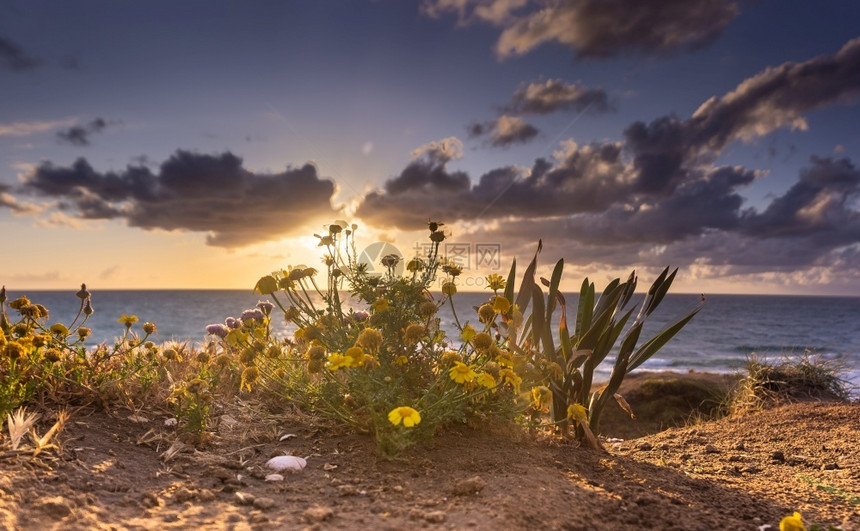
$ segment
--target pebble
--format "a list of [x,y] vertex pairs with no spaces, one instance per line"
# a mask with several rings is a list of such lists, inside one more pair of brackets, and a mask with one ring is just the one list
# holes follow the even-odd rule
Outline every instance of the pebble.
[[255,500],[255,496],[253,494],[241,492],[236,492],[234,496],[236,503],[243,505],[249,505],[253,504]]
[[423,516],[424,520],[431,523],[441,523],[445,522],[446,518],[446,512],[439,510],[435,511],[429,511],[424,513]]
[[774,461],[780,461],[780,462],[785,460],[785,457],[782,451],[776,451],[771,454],[771,460]]
[[331,507],[315,505],[310,507],[304,511],[303,516],[304,520],[309,523],[317,523],[325,521],[333,517],[334,515],[334,511]]
[[267,497],[258,497],[253,502],[253,506],[259,509],[263,510],[267,510],[275,507],[276,503],[274,499]]
[[641,451],[649,451],[652,449],[652,445],[650,443],[646,442],[642,442],[637,445],[637,449]]
[[354,496],[359,494],[359,490],[353,485],[347,484],[337,486],[338,495],[343,497],[348,496]]
[[732,447],[732,449],[740,451],[745,449],[745,445],[744,441],[737,441]]
[[713,454],[720,453],[720,450],[718,449],[714,446],[710,444],[709,444],[705,446],[704,451],[705,453],[709,454]]
[[454,486],[452,490],[453,495],[461,496],[477,494],[483,490],[487,485],[486,481],[479,476],[474,476],[474,477],[458,481]]
[[838,464],[839,463],[832,462],[834,463],[827,463],[821,466],[821,470],[835,470],[840,468]]

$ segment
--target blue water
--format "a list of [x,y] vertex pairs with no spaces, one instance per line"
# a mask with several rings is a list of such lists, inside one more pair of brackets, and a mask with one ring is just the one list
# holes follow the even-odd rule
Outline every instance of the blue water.
[[[641,367],[650,370],[732,372],[741,367],[750,354],[771,358],[812,353],[831,360],[839,360],[847,366],[849,379],[860,384],[860,297],[761,296],[757,295],[715,295],[708,297],[705,307],[673,340]],[[194,344],[204,341],[206,324],[223,322],[227,316],[238,317],[244,309],[252,307],[262,298],[248,291],[227,290],[148,290],[144,291],[96,291],[92,296],[95,312],[87,324],[93,331],[92,343],[111,342],[122,333],[123,326],[116,321],[120,314],[135,314],[143,321],[154,321],[158,327],[158,342],[174,340]],[[43,303],[51,311],[50,322],[69,322],[77,312],[80,302],[71,291],[9,291],[10,300],[25,293],[33,302]],[[698,303],[699,295],[668,295],[661,306],[646,325],[644,338],[684,315]],[[477,321],[473,308],[487,300],[487,293],[460,293],[455,297],[459,319]],[[440,313],[443,329],[453,330],[453,317],[446,305]],[[273,319],[277,334],[289,334],[293,331],[279,319]],[[577,296],[568,295],[569,314],[575,314]],[[605,364],[598,369],[598,377],[607,378],[611,365]],[[140,331],[140,322],[133,329]]]

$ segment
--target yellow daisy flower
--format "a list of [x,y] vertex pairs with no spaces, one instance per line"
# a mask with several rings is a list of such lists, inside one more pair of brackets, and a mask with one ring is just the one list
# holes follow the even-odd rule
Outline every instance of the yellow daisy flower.
[[466,382],[471,382],[477,376],[471,367],[462,362],[456,362],[454,366],[449,371],[449,376],[455,383],[462,384]]
[[388,414],[388,418],[391,423],[396,426],[402,422],[403,426],[407,428],[413,427],[421,422],[421,417],[418,411],[408,406],[403,406],[394,409]]

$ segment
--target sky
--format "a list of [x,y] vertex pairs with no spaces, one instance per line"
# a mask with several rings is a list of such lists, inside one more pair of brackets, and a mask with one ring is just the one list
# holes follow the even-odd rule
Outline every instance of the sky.
[[0,233],[3,239],[0,282],[10,289],[74,289],[83,281],[93,289],[215,288],[250,289],[261,275],[292,265],[321,266],[317,237],[334,219],[356,223],[359,248],[387,241],[409,259],[427,242],[427,220],[445,222],[444,254],[464,266],[462,289],[482,289],[484,274],[507,271],[514,257],[523,268],[542,241],[540,272],[547,276],[556,260],[565,259],[565,287],[575,290],[585,276],[600,286],[635,269],[644,288],[666,265],[679,268],[674,292],[860,295],[860,4],[854,0],[316,0],[281,2],[216,1],[149,2],[8,0],[0,3]]

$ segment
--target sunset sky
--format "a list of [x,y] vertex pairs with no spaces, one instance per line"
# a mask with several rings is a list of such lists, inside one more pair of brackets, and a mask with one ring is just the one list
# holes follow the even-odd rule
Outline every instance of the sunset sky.
[[855,0],[476,0],[150,1],[144,2],[15,0],[0,2],[0,283],[11,289],[74,289],[83,281],[93,288],[251,288],[260,276],[293,263],[320,266],[314,234],[336,218],[359,224],[359,244],[389,241],[410,257],[427,236],[427,219],[445,221],[452,253],[470,251],[464,278],[476,279],[494,270],[493,255],[505,274],[513,256],[526,262],[543,239],[542,265],[565,258],[567,287],[577,286],[585,274],[600,285],[635,268],[645,284],[666,264],[681,268],[675,291],[860,295],[860,3]]

